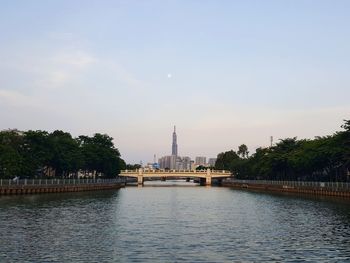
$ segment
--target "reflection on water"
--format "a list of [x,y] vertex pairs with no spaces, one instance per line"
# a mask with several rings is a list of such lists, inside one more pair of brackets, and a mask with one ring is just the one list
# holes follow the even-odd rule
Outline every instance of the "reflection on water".
[[350,258],[350,204],[346,202],[339,202],[292,196],[263,194],[216,187],[201,187],[191,183],[165,182],[146,182],[144,187],[129,187],[115,191],[109,191],[0,197],[0,262],[174,262],[178,261],[199,262],[264,261],[298,261],[305,259],[316,262],[345,261]]

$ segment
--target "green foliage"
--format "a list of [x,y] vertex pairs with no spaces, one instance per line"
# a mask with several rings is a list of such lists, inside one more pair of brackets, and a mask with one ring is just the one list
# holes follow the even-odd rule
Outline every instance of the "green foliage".
[[76,173],[82,165],[82,157],[78,142],[72,138],[71,134],[58,130],[48,135],[48,141],[52,154],[52,156],[48,162],[49,166],[53,168],[56,172],[56,176],[65,177],[72,173]]
[[196,170],[206,170],[209,168],[207,167],[202,165],[198,165],[200,166],[196,167]]
[[243,144],[239,146],[238,149],[237,154],[243,158],[249,157],[248,156],[249,152],[248,151],[248,147],[244,144]]
[[125,169],[126,164],[120,157],[119,151],[114,147],[113,138],[106,135],[96,134],[92,137],[84,136],[80,136],[75,139],[68,133],[57,130],[51,133],[44,131],[28,131],[23,133],[16,131],[4,131],[0,132],[0,178],[11,178],[17,176],[33,177],[46,176],[50,170],[52,175],[59,177],[69,177],[76,176],[78,171],[82,171],[87,174],[101,175],[107,177],[112,177],[117,175],[121,169]]
[[331,136],[321,137],[317,137],[313,140],[297,140],[297,138],[289,138],[280,140],[275,146],[267,148],[258,148],[253,155],[249,157],[246,153],[248,150],[244,144],[240,146],[236,154],[233,150],[218,154],[216,165],[215,169],[223,169],[232,171],[239,179],[289,180],[335,181],[350,181],[349,175],[350,165],[350,121],[346,121],[342,127],[345,131],[338,132]]
[[0,134],[0,178],[11,178],[20,175],[24,167],[24,160],[22,152],[23,152],[23,138],[15,131],[2,131]]
[[139,164],[127,164],[126,167],[127,170],[135,170],[141,168],[141,165]]
[[344,128],[347,132],[350,132],[350,120],[344,120],[344,124],[340,127]]

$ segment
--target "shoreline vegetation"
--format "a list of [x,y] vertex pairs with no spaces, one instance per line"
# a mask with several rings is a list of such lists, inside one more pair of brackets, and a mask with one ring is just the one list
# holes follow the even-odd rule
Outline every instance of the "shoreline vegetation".
[[310,139],[303,139],[299,140],[295,137],[291,138],[282,139],[273,146],[265,148],[258,148],[255,153],[250,156],[247,146],[243,144],[239,147],[237,152],[232,150],[218,154],[215,169],[222,170],[229,170],[234,174],[236,179],[251,180],[265,180],[298,181],[341,182],[350,182],[350,120],[344,120],[344,124],[340,127],[345,130],[336,132],[332,135]]
[[[122,170],[139,168],[139,165],[126,165],[125,161],[121,158],[119,150],[114,146],[113,138],[105,134],[96,133],[91,137],[82,135],[74,138],[69,133],[58,130],[51,133],[39,130],[35,131],[2,130],[0,134],[0,179],[25,178],[75,178],[79,177],[90,178],[94,177],[113,178]],[[234,174],[236,179],[251,180],[307,181],[340,182],[350,182],[350,120],[344,120],[343,131],[338,131],[332,135],[310,139],[285,138],[281,140],[273,146],[264,148],[258,148],[254,154],[250,155],[247,146],[243,144],[239,146],[238,151],[231,150],[218,154],[215,169],[220,170],[229,170]]]
[[123,159],[120,158],[120,152],[114,145],[113,138],[105,134],[96,133],[91,137],[82,135],[74,138],[69,133],[58,130],[51,133],[39,130],[35,131],[30,130],[24,132],[16,130],[5,130],[0,132],[0,179],[21,178],[73,178],[82,177],[89,178],[93,177],[112,178],[119,174],[120,170],[125,169],[126,165]]

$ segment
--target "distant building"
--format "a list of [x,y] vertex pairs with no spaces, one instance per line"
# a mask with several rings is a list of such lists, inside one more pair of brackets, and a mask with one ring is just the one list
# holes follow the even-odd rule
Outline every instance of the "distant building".
[[182,157],[182,162],[183,170],[191,170],[191,158],[189,157]]
[[203,156],[199,157],[196,157],[195,160],[195,165],[200,166],[200,165],[205,166],[206,166],[206,157],[202,157]]
[[154,170],[155,169],[159,169],[159,164],[154,162],[152,163],[147,163],[147,165],[143,167],[146,169]]
[[190,163],[191,163],[191,169],[189,170],[195,170],[196,168],[196,167],[195,163],[192,159]]
[[164,156],[158,159],[159,168],[161,169],[182,170],[191,170],[191,161],[190,157],[184,156],[186,157],[182,157],[178,156],[178,148],[177,141],[176,126],[174,126],[174,131],[172,137],[172,155],[166,156]]
[[171,162],[172,156],[165,156],[160,158],[159,159],[158,161],[160,169],[173,169],[171,165],[172,161]]
[[173,138],[172,145],[172,154],[173,156],[177,156],[178,154],[177,138],[176,131],[176,126],[174,126]]
[[208,160],[208,164],[210,167],[214,167],[216,162],[217,158],[209,158]]

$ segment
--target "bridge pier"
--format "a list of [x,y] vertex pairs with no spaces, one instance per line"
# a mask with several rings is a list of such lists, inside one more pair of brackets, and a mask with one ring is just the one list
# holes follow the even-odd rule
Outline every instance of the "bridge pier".
[[138,183],[138,185],[143,185],[144,183],[144,181],[143,176],[139,176],[137,177],[138,181],[137,179]]
[[210,177],[206,177],[205,180],[205,184],[207,185],[211,185],[212,181],[212,178]]
[[212,180],[211,175],[211,170],[209,169],[207,169],[206,180],[205,184],[207,185],[211,185],[211,178]]
[[138,178],[137,176],[138,185],[143,185],[144,183],[143,173],[143,169],[141,167],[138,171]]

